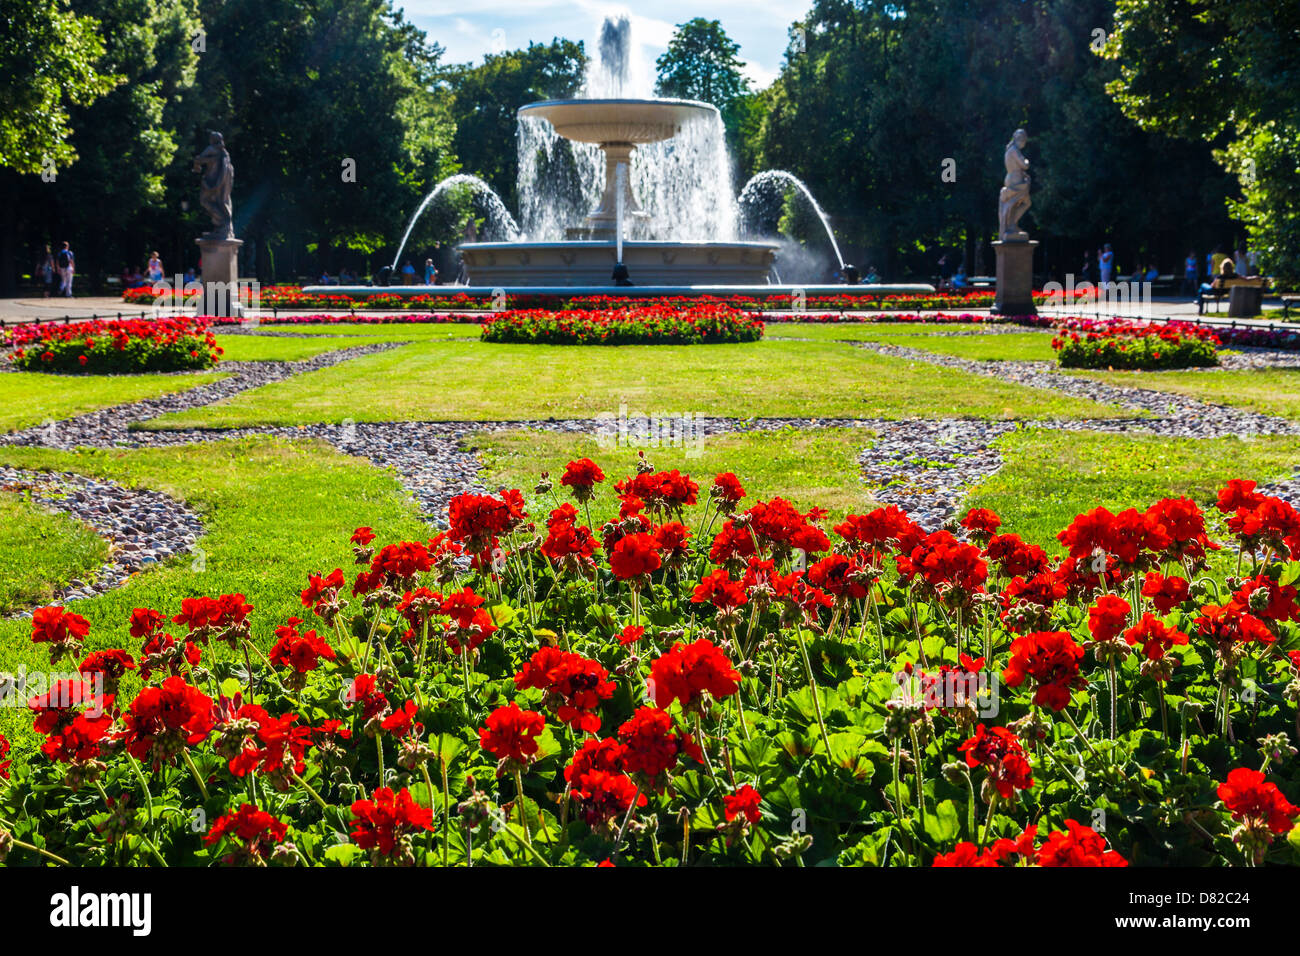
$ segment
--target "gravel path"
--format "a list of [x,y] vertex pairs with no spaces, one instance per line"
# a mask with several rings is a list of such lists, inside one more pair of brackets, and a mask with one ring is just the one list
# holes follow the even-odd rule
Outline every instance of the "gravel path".
[[[22,494],[48,510],[64,513],[86,524],[110,543],[109,561],[84,579],[75,579],[53,596],[54,603],[91,597],[124,584],[133,575],[178,554],[195,551],[195,542],[205,533],[201,520],[184,502],[155,491],[125,487],[114,482],[70,473],[35,472],[0,466],[0,491]],[[14,616],[30,616],[30,610]]]
[[[925,363],[991,377],[1034,388],[1054,390],[1075,397],[1149,414],[1151,418],[1139,421],[1122,421],[1109,430],[1142,430],[1172,437],[1201,438],[1257,434],[1300,434],[1300,423],[1232,407],[1202,402],[1188,397],[1150,389],[1111,385],[1088,377],[1061,373],[1051,363],[1019,361],[978,361],[912,348],[872,342],[854,342],[855,346],[909,361]],[[1089,428],[1106,428],[1103,421],[1087,423]]]
[[214,403],[244,391],[289,378],[295,375],[328,367],[350,359],[385,351],[408,344],[404,342],[384,342],[351,347],[321,354],[299,362],[275,361],[221,363],[218,368],[228,376],[218,381],[196,386],[190,389],[136,402],[113,406],[55,422],[50,422],[0,436],[4,444],[67,449],[79,447],[132,446],[138,444],[129,430],[130,426],[168,413],[185,411]]

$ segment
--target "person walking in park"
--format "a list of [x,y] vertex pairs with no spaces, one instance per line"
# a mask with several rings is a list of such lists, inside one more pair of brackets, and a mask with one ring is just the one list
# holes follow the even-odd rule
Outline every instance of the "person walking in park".
[[1090,250],[1085,250],[1082,263],[1079,270],[1078,281],[1076,284],[1084,282],[1094,282],[1094,267]]
[[1197,288],[1197,281],[1199,277],[1199,260],[1194,250],[1189,250],[1184,263],[1184,273],[1181,292],[1184,295],[1195,295]]
[[436,267],[432,258],[427,258],[424,267],[424,284],[430,286],[435,285],[437,281],[438,272]]
[[59,295],[65,297],[72,297],[72,287],[75,270],[75,258],[68,241],[63,241],[56,258],[56,263],[60,281],[59,290]]
[[401,268],[401,273],[403,281],[406,285],[411,285],[415,284],[416,271],[410,260],[406,260]]
[[164,274],[163,265],[158,252],[154,250],[151,254],[147,264],[146,274],[147,278],[151,284],[162,281]]
[[1103,246],[1098,258],[1100,284],[1105,285],[1113,282],[1115,275],[1115,258],[1111,245],[1108,243]]
[[43,297],[50,298],[55,289],[56,265],[50,246],[46,244],[42,253],[38,258],[33,278],[41,285]]

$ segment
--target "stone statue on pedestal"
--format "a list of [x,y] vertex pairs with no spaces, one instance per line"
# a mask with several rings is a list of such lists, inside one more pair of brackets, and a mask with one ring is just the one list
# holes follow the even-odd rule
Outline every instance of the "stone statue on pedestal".
[[1028,139],[1025,129],[1017,129],[1006,148],[1004,156],[1006,175],[999,197],[999,239],[1004,242],[1026,241],[1029,235],[1018,227],[1018,221],[1031,204],[1029,193],[1030,179],[1028,174],[1029,162],[1022,151]]
[[234,238],[231,194],[233,182],[233,167],[221,133],[212,131],[208,147],[194,159],[193,170],[201,173],[200,186],[200,203],[212,218],[213,228],[202,237],[216,240]]

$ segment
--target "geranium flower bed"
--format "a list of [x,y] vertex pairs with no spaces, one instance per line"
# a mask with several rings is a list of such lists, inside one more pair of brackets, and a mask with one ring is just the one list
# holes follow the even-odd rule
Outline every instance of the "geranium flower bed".
[[[379,309],[408,311],[455,310],[490,310],[497,306],[492,295],[455,292],[453,286],[433,287],[438,290],[426,294],[400,295],[374,286],[375,291],[355,294],[320,292],[307,293],[297,286],[268,286],[257,289],[261,309],[303,310],[308,309],[354,310]],[[906,310],[985,309],[992,306],[996,295],[990,290],[956,292],[820,295],[804,295],[797,306],[802,311],[873,312]],[[506,306],[518,310],[542,309],[587,311],[605,308],[647,307],[668,304],[684,305],[702,300],[695,297],[525,294],[507,293]],[[789,311],[796,306],[791,294],[775,296],[734,295],[722,297],[703,297],[749,311]],[[148,286],[123,291],[124,303],[149,307],[159,296]],[[1045,303],[1052,297],[1040,291],[1033,293],[1035,303]],[[246,287],[239,291],[244,301],[248,301],[252,291]],[[197,289],[186,294],[197,298]]]
[[17,368],[30,371],[108,374],[181,371],[210,368],[219,362],[222,351],[204,319],[178,318],[92,320],[80,322],[20,324],[3,331],[2,345],[8,350],[8,361]]
[[1220,343],[1213,329],[1183,323],[1177,324],[1132,323],[1119,320],[1079,325],[1082,320],[1064,320],[1052,342],[1060,367],[1102,369],[1169,369],[1218,366],[1217,347]]
[[[970,511],[957,529],[926,533],[894,506],[833,522],[818,508],[802,513],[781,498],[754,502],[729,472],[706,483],[647,464],[613,484],[594,461],[580,459],[534,489],[543,511],[530,516],[521,492],[458,496],[448,508],[449,529],[430,540],[379,544],[368,527],[352,535],[351,573],[339,567],[304,581],[301,616],[278,622],[269,652],[251,638],[257,612],[240,594],[187,598],[176,608],[134,610],[126,647],[95,645],[86,620],[60,606],[36,611],[31,636],[67,676],[28,700],[40,751],[18,753],[0,738],[0,859],[11,864],[270,865],[872,865],[995,866],[1252,865],[1300,860],[1300,781],[1291,740],[1300,699],[1299,513],[1245,481],[1229,482],[1207,513],[1189,499],[1162,499],[1144,511],[1093,509],[1061,532],[1062,560],[1004,530],[991,511]],[[593,530],[588,508],[614,484],[620,516]]]
[[763,322],[755,316],[722,303],[692,303],[688,305],[658,305],[583,311],[526,310],[497,313],[482,324],[481,337],[484,342],[568,345],[705,344],[758,341],[763,335]]

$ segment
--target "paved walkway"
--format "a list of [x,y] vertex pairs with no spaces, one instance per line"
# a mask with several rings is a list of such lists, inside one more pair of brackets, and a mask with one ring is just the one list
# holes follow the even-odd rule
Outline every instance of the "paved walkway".
[[[0,300],[0,322],[9,323],[104,317],[136,317],[153,314],[149,308],[127,305],[118,297],[39,298],[30,296]],[[1196,303],[1180,298],[1160,298],[1147,304],[1133,303],[1098,304],[1088,308],[1041,308],[1040,313],[1047,315],[1120,316],[1149,318],[1160,321],[1169,319],[1212,323],[1227,322],[1226,303],[1221,313],[1198,316]],[[348,315],[347,311],[318,309],[278,310],[277,315],[288,317],[306,315]],[[1285,324],[1277,318],[1237,319],[1238,324],[1284,325],[1300,327],[1300,314]],[[987,309],[948,309],[927,311],[983,313]],[[811,317],[838,312],[825,313],[809,310],[806,314]],[[272,316],[271,310],[262,310],[258,315],[264,318]],[[1265,308],[1274,308],[1273,304],[1265,300]],[[436,310],[445,314],[455,314],[450,310]]]

